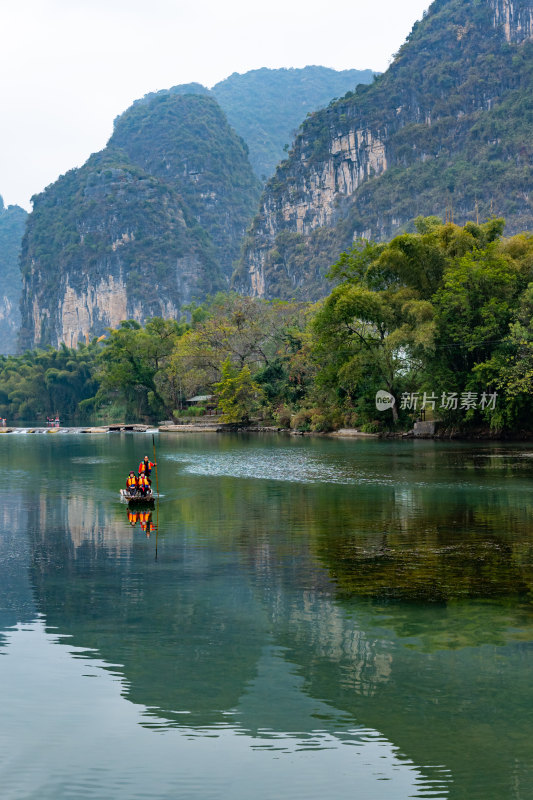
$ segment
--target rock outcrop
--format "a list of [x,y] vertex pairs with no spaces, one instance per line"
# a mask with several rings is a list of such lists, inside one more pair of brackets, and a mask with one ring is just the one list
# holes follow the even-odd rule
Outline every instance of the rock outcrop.
[[240,292],[267,297],[315,299],[329,291],[325,271],[357,238],[384,240],[409,227],[416,216],[435,214],[462,223],[495,214],[506,217],[509,233],[532,227],[531,201],[533,140],[528,111],[531,94],[531,0],[436,0],[400,49],[387,73],[308,118],[298,133],[291,152],[268,183],[246,242],[243,256],[233,282]]

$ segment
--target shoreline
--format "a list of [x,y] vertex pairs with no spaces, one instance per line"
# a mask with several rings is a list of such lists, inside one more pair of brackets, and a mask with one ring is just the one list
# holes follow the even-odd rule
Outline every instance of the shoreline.
[[175,433],[179,434],[196,433],[210,434],[217,433],[268,433],[285,434],[290,436],[325,437],[345,439],[373,439],[392,440],[416,439],[444,441],[495,442],[524,442],[533,441],[533,432],[526,431],[516,432],[495,432],[485,429],[478,429],[467,432],[454,429],[442,429],[432,432],[413,429],[409,431],[370,433],[354,428],[343,428],[333,431],[324,432],[312,431],[300,431],[273,425],[245,424],[213,422],[207,423],[194,423],[149,425],[140,423],[114,423],[98,426],[63,426],[59,427],[35,426],[9,426],[0,428],[0,434],[20,435],[25,434],[89,434],[98,435],[112,433]]
[[240,433],[281,433],[293,436],[327,437],[353,439],[402,439],[453,441],[533,441],[533,432],[525,431],[513,433],[507,432],[492,432],[488,430],[477,430],[468,432],[456,430],[442,429],[436,432],[417,431],[415,427],[409,431],[370,433],[354,428],[342,428],[335,431],[322,432],[312,431],[301,431],[275,426],[248,424],[235,424],[213,423],[204,424],[192,423],[191,424],[163,425],[158,426],[159,432],[168,433],[222,433],[227,432]]

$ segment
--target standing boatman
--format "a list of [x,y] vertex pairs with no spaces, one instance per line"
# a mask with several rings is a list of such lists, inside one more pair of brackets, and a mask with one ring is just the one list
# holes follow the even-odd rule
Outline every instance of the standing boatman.
[[148,456],[145,456],[143,460],[139,465],[139,477],[143,474],[148,480],[151,486],[151,482],[150,475],[152,470],[156,464],[150,461]]

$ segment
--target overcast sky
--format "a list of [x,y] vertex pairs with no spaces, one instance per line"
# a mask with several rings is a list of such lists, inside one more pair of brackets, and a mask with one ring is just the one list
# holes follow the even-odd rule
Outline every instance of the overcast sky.
[[304,0],[270,0],[261,3],[245,0],[0,0],[0,106],[2,113],[0,129],[0,191],[5,203],[31,208],[30,197],[72,167],[80,166],[92,152],[102,149],[111,134],[113,119],[144,93],[195,80],[209,87],[233,73],[264,67],[302,67],[313,63],[337,69],[369,68],[383,72],[430,0]]

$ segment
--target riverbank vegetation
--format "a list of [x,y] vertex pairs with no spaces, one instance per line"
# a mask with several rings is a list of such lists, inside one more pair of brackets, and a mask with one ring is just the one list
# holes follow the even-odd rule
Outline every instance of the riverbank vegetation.
[[[38,419],[52,413],[67,418],[79,418],[178,419],[199,410],[187,410],[187,400],[194,396],[213,396],[228,423],[258,418],[266,422],[305,431],[325,431],[344,426],[371,432],[409,429],[421,413],[451,428],[515,433],[531,429],[533,374],[533,236],[526,234],[503,238],[504,220],[497,219],[461,227],[430,217],[416,220],[416,231],[382,244],[358,242],[331,267],[332,292],[316,304],[259,300],[232,294],[218,294],[202,305],[191,305],[181,321],[152,318],[143,326],[131,319],[88,345],[31,352],[0,358],[0,416],[11,419]],[[376,406],[376,392],[391,394],[396,400],[381,410]]]

